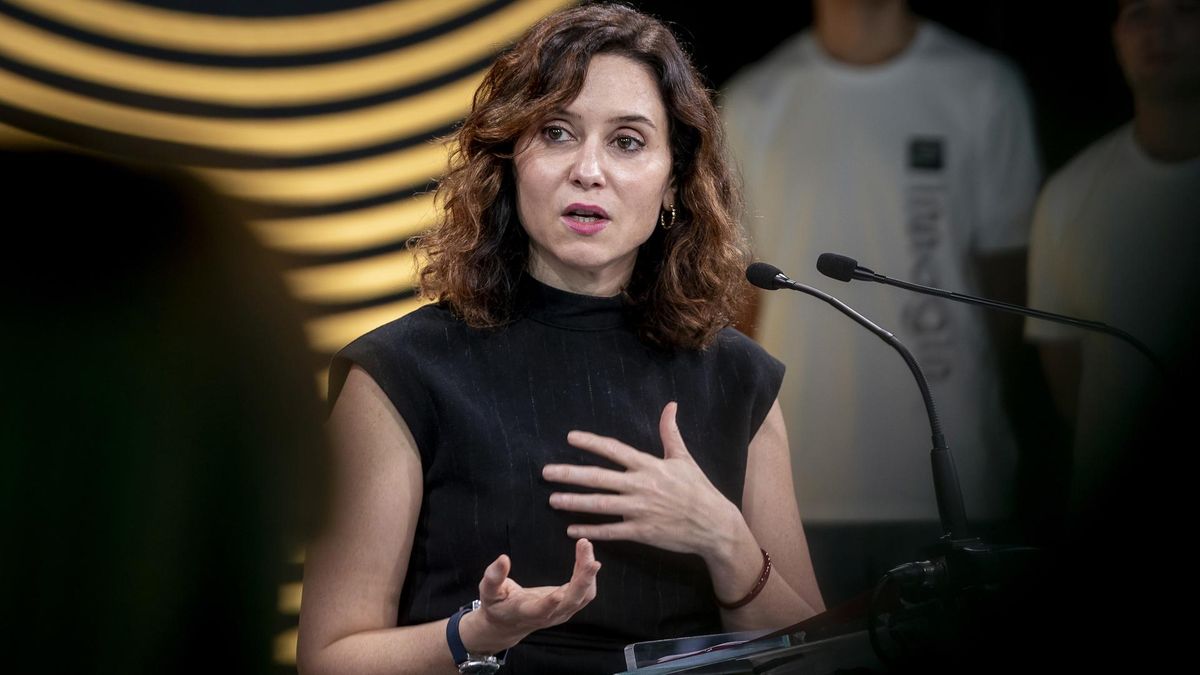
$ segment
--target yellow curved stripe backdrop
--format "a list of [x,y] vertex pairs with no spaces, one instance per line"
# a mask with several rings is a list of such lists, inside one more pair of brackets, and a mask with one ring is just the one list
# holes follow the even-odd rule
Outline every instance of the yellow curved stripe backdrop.
[[[467,112],[483,71],[477,69],[539,19],[572,0],[518,0],[493,6],[492,0],[396,0],[320,13],[262,18],[231,17],[154,8],[154,0],[6,0],[0,7],[0,143],[2,146],[45,144],[184,166],[250,208],[252,232],[267,246],[286,255],[285,283],[310,311],[305,333],[320,362],[356,337],[429,302],[414,294],[417,278],[415,255],[403,243],[436,223],[437,208],[426,187],[444,173],[450,144],[441,135]],[[275,660],[283,665],[295,662],[296,630],[288,626],[275,637]],[[279,611],[291,621],[297,614],[302,590],[298,580],[280,588]],[[389,40],[413,37],[441,25],[454,26],[439,33],[389,49]],[[248,67],[256,57],[282,57],[270,67]],[[325,395],[327,369],[315,367],[319,390]],[[169,59],[156,57],[156,48],[174,51]],[[21,20],[30,14],[46,21]]]
[[522,0],[464,27],[441,36],[383,54],[333,63],[282,68],[228,68],[176,63],[122,53],[72,40],[0,15],[0,52],[19,61],[77,79],[136,92],[210,103],[245,105],[289,105],[319,103],[373,94],[409,86],[462,67],[491,55],[520,35],[532,22],[564,3],[560,0]]
[[0,147],[37,146],[43,146],[63,148],[69,148],[70,146],[36,134],[0,122]]
[[[155,8],[153,2],[13,0],[11,13],[0,11],[0,52],[13,66],[0,68],[0,110],[16,111],[11,119],[0,122],[0,143],[26,143],[37,140],[187,166],[227,194],[256,205],[252,229],[264,244],[293,256],[295,263],[286,280],[297,296],[315,307],[310,329],[314,348],[326,355],[360,334],[419,305],[420,301],[390,301],[415,286],[413,259],[402,243],[437,222],[431,194],[420,193],[445,171],[449,146],[438,135],[466,113],[483,71],[459,75],[463,66],[487,60],[545,14],[573,3],[568,0],[519,0],[490,7],[488,0],[417,0],[379,3],[332,12],[267,18],[228,17]],[[290,67],[244,68],[181,62],[197,53],[235,58],[268,55],[298,57],[322,54],[321,63]],[[337,61],[337,50],[369,47],[442,24],[453,28],[381,53]],[[402,98],[355,107],[355,97],[387,93],[453,75],[456,79]],[[179,57],[166,60],[101,45],[104,39],[175,50]],[[322,106],[305,115],[305,106],[332,103],[342,108],[330,113]],[[158,96],[163,103],[148,108],[143,94]],[[81,30],[103,39],[92,43],[71,30]],[[25,22],[26,15],[42,16],[47,23]],[[286,116],[271,113],[279,105],[290,106]],[[365,255],[376,248],[388,253]]]
[[307,53],[344,48],[415,32],[461,15],[486,4],[486,0],[403,0],[311,16],[256,18],[206,16],[110,0],[7,0],[12,4],[74,27],[128,41],[180,50],[237,55]]
[[282,156],[296,156],[334,152],[405,137],[445,126],[462,117],[469,109],[473,94],[483,75],[476,73],[440,88],[410,98],[361,109],[316,116],[273,120],[255,119],[220,119],[151,111],[94,99],[34,82],[0,69],[0,101],[45,116],[113,132],[167,142],[198,145],[224,150]]
[[264,219],[252,222],[251,227],[265,245],[292,253],[342,253],[370,248],[407,239],[431,227],[437,216],[432,195],[422,194],[401,201],[335,215],[280,219]]
[[361,335],[377,327],[404,315],[428,303],[424,298],[415,297],[373,307],[330,315],[310,321],[306,327],[310,344],[319,351],[326,353],[333,353]]
[[216,184],[229,194],[248,199],[292,205],[316,205],[361,199],[407,187],[423,185],[442,174],[447,166],[448,151],[444,145],[429,143],[417,147],[369,158],[327,166],[263,170],[219,169],[198,169],[199,173]]
[[413,253],[407,250],[394,252],[359,260],[292,270],[286,276],[286,281],[294,294],[304,300],[329,303],[350,303],[411,290],[416,284],[416,263]]

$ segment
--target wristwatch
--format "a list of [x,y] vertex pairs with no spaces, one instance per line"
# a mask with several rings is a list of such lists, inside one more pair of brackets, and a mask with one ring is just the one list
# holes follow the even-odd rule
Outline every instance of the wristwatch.
[[460,673],[489,674],[497,672],[505,661],[507,649],[496,655],[472,655],[466,649],[460,637],[458,627],[462,616],[481,607],[481,602],[477,599],[470,604],[462,607],[449,619],[446,631],[447,642],[453,659],[457,666]]

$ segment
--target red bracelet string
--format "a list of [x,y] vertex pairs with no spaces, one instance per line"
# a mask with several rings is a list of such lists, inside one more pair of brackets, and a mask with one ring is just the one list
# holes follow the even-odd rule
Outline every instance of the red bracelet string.
[[747,595],[735,602],[731,603],[724,603],[718,598],[717,603],[722,609],[731,610],[739,608],[749,603],[760,593],[765,586],[770,574],[772,564],[770,556],[764,549],[760,549],[763,557],[763,566],[758,579],[754,586]]

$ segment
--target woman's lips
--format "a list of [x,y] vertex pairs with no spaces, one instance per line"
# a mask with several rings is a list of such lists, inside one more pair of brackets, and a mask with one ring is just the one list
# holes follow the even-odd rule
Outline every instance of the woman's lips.
[[569,215],[563,215],[562,220],[566,226],[576,233],[583,235],[592,235],[597,233],[606,228],[610,221],[606,219],[594,219],[580,220],[577,216]]
[[603,209],[594,205],[576,203],[568,206],[564,211],[562,219],[565,225],[578,234],[589,236],[597,233],[604,229],[610,221],[607,212]]

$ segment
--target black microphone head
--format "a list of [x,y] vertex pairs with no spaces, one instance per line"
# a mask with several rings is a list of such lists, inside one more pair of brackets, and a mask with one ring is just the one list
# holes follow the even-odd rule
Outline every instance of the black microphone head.
[[755,286],[767,290],[776,290],[782,287],[776,277],[783,273],[774,266],[765,262],[759,261],[751,264],[746,271],[746,277],[749,282]]
[[857,260],[837,254],[826,252],[821,254],[818,258],[816,266],[819,272],[826,276],[846,283],[852,280],[854,272],[858,266]]

